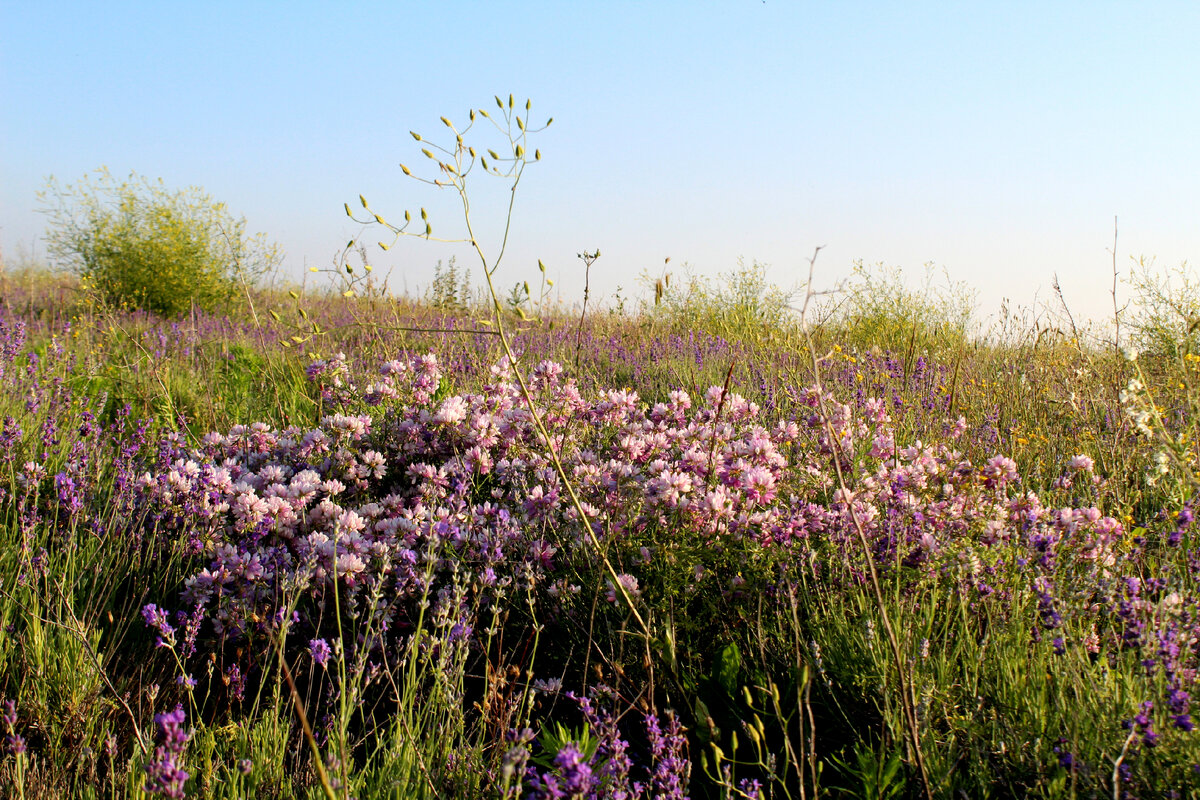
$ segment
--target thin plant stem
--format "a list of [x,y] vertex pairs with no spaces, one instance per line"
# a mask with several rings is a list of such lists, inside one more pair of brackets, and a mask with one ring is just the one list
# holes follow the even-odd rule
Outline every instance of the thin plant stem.
[[841,461],[843,455],[827,409],[821,378],[820,365],[806,320],[809,304],[815,293],[812,288],[816,261],[822,247],[817,247],[809,261],[809,275],[804,304],[800,314],[801,328],[807,341],[822,417],[833,454],[833,461],[838,484],[845,497],[854,530],[865,559],[873,595],[887,637],[900,684],[902,705],[906,720],[912,756],[919,771],[925,796],[930,800],[934,797],[920,745],[920,735],[915,706],[911,692],[911,683],[904,665],[904,659],[886,606],[883,592],[863,524],[854,506],[853,495],[849,489]]

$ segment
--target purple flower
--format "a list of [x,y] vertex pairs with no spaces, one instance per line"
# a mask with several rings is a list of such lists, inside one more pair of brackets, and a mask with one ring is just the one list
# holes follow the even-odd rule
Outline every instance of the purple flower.
[[574,742],[568,742],[560,749],[553,762],[558,769],[562,782],[562,788],[571,796],[582,795],[592,789],[593,779],[592,771],[582,752]]
[[1177,523],[1179,530],[1186,530],[1194,520],[1194,513],[1190,505],[1185,505],[1179,512],[1177,516]]
[[16,733],[17,717],[16,703],[11,700],[6,700],[0,705],[3,709],[0,713],[0,720],[4,723],[7,733],[5,741],[10,752],[16,757],[26,752],[26,744],[22,736]]
[[158,726],[158,745],[155,750],[153,758],[146,766],[147,780],[144,791],[170,798],[183,798],[185,785],[190,775],[182,768],[184,754],[191,734],[183,730],[182,726],[186,720],[186,715],[181,706],[177,706],[176,711],[155,715],[155,722]]
[[154,604],[147,604],[141,612],[146,625],[155,628],[158,632],[157,647],[170,647],[174,645],[174,639],[175,629],[170,623],[166,612]]
[[245,678],[238,664],[235,663],[230,666],[223,677],[224,682],[229,686],[230,695],[233,700],[240,702],[243,700],[245,688]]
[[744,794],[747,800],[759,800],[762,796],[761,792],[762,786],[761,782],[756,779],[740,779],[738,786],[739,790]]
[[309,649],[311,656],[316,664],[323,668],[325,668],[329,659],[332,655],[332,651],[328,643],[325,639],[312,639],[309,644]]
[[645,725],[651,747],[651,755],[653,766],[650,797],[668,800],[682,800],[686,797],[685,790],[690,772],[690,766],[684,754],[687,744],[686,736],[674,714],[668,711],[666,732],[661,729],[657,717],[648,713],[645,717]]

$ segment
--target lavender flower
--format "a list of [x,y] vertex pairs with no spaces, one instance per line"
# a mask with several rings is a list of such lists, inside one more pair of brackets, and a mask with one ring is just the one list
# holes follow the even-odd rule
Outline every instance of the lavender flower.
[[182,727],[187,717],[182,706],[178,706],[175,711],[156,715],[155,722],[158,727],[158,743],[152,760],[146,765],[147,781],[144,788],[148,792],[170,798],[183,798],[185,785],[190,775],[182,767],[187,744],[191,736],[190,732],[185,732]]
[[325,668],[329,659],[332,655],[332,651],[328,643],[325,639],[312,639],[309,644],[309,650],[314,662],[320,667]]

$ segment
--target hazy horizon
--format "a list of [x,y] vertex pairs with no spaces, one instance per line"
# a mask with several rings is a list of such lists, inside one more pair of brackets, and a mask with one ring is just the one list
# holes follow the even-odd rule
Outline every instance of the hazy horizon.
[[[284,275],[300,281],[307,266],[325,266],[359,230],[341,210],[363,193],[385,218],[427,206],[437,232],[451,234],[461,218],[445,193],[406,180],[397,165],[424,162],[409,130],[440,136],[442,114],[458,122],[498,94],[532,98],[534,125],[553,115],[555,124],[534,142],[543,152],[520,186],[501,286],[536,277],[541,258],[568,302],[582,295],[581,250],[604,252],[593,271],[593,299],[644,295],[639,275],[689,264],[696,274],[713,278],[736,269],[738,259],[767,264],[769,280],[786,288],[803,281],[812,249],[822,244],[816,283],[831,287],[848,276],[854,261],[900,268],[914,285],[924,279],[926,265],[978,291],[979,317],[1052,299],[1054,273],[1074,313],[1102,320],[1111,315],[1113,217],[1121,220],[1116,262],[1123,275],[1142,255],[1171,270],[1200,251],[1200,200],[1190,183],[1200,168],[1192,134],[1200,120],[1200,76],[1189,35],[1200,21],[1200,8],[1186,3],[1013,5],[985,9],[891,2],[854,7],[756,1],[720,3],[480,4],[467,2],[358,5],[351,9],[313,4],[104,5],[1,3],[0,94],[5,112],[0,128],[0,245],[10,260],[19,248],[43,250],[36,194],[50,175],[67,184],[105,164],[118,178],[133,171],[176,188],[199,185],[285,249]],[[435,262],[454,256],[480,278],[463,248],[409,240],[371,258],[399,292],[429,285]],[[503,211],[503,191],[478,184],[476,216],[493,246]]]

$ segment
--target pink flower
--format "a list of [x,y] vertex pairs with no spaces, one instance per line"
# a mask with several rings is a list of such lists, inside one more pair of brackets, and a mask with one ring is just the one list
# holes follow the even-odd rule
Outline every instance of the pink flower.
[[1094,461],[1091,457],[1081,454],[1075,456],[1070,460],[1069,465],[1070,469],[1077,472],[1091,472],[1094,467]]
[[[637,577],[623,573],[617,576],[618,583],[632,599],[638,598],[641,594]],[[606,596],[609,602],[615,604],[620,594],[610,579],[606,580],[608,589]]]

